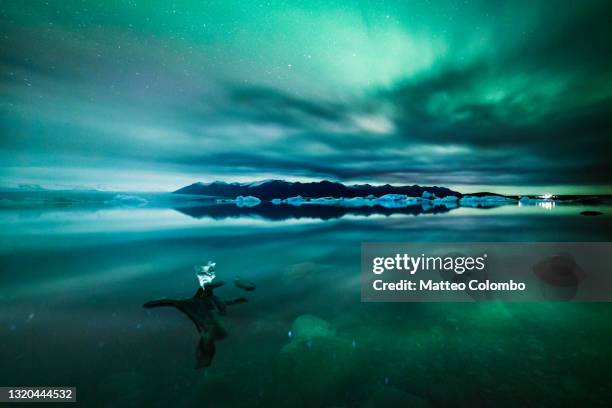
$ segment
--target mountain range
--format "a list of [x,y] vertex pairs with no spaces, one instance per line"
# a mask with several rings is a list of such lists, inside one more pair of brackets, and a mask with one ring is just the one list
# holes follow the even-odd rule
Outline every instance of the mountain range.
[[332,197],[341,198],[366,197],[370,195],[378,197],[388,194],[403,194],[413,197],[421,196],[426,191],[440,197],[453,196],[462,197],[460,193],[444,187],[414,185],[410,186],[376,185],[364,184],[346,185],[342,183],[324,180],[317,182],[292,182],[281,180],[265,180],[260,182],[246,183],[229,183],[217,181],[209,183],[195,183],[178,189],[173,193],[182,194],[203,195],[216,197],[233,198],[240,196],[254,196],[263,200],[270,200],[276,198],[284,199],[289,197],[300,196],[307,198]]

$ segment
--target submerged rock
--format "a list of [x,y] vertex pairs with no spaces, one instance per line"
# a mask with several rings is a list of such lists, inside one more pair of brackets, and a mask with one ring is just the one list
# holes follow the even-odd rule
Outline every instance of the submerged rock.
[[335,332],[329,323],[315,316],[309,315],[302,315],[295,320],[292,327],[291,342],[284,346],[281,350],[278,358],[277,369],[280,399],[294,401],[293,406],[319,406],[340,403],[346,394],[354,391],[355,385],[360,383],[359,378],[363,370],[358,361],[357,352],[351,345],[350,341],[336,336]]
[[312,262],[303,262],[287,266],[283,274],[283,280],[287,282],[287,283],[306,278],[323,270],[329,269],[329,266]]
[[303,338],[310,339],[314,337],[320,337],[333,336],[335,335],[335,331],[329,323],[319,317],[312,315],[306,314],[300,316],[293,321],[292,328],[293,338],[298,339]]
[[256,285],[252,282],[242,279],[238,278],[233,281],[234,286],[247,291],[252,291],[256,289]]
[[303,338],[292,341],[281,350],[277,366],[279,378],[279,392],[283,398],[298,402],[292,406],[323,406],[327,403],[339,403],[348,392],[354,392],[355,386],[360,383],[358,379],[363,368],[358,364],[357,353],[346,340],[332,336],[330,337],[318,337],[308,340]]
[[582,211],[580,214],[584,216],[596,216],[603,215],[603,213],[598,211]]
[[573,299],[577,293],[579,285],[586,279],[586,273],[576,262],[572,255],[568,254],[561,254],[543,259],[533,266],[533,272],[541,282],[540,288],[542,294],[546,299],[562,301],[567,301]]

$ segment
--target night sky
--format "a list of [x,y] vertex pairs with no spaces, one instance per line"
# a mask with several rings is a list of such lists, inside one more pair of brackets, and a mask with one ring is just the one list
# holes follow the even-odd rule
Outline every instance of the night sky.
[[609,2],[497,1],[228,1],[0,1],[0,186],[38,184],[50,188],[90,188],[136,190],[170,190],[197,181],[242,181],[275,178],[359,182],[444,185],[466,192],[482,190],[511,193],[569,193],[612,192],[612,7]]

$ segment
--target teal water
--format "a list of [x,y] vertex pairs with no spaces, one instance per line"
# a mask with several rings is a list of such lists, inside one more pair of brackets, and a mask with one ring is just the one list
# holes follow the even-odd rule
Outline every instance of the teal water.
[[[126,407],[204,406],[217,407],[262,406],[370,407],[375,406],[557,406],[562,405],[611,406],[612,329],[610,304],[544,303],[522,304],[485,303],[367,304],[360,302],[359,250],[361,241],[611,241],[612,223],[609,207],[596,207],[606,215],[593,218],[578,215],[587,207],[503,207],[485,210],[462,208],[442,214],[349,216],[324,221],[313,217],[272,221],[260,217],[196,218],[167,207],[126,208],[70,205],[66,206],[26,206],[11,206],[0,210],[0,340],[0,385],[76,386],[81,406]],[[192,267],[215,259],[218,279],[231,281],[237,276],[257,283],[257,291],[248,293],[249,303],[233,306],[222,320],[230,335],[217,344],[217,352],[210,368],[194,370],[197,335],[190,321],[173,309],[142,309],[143,302],[161,297],[180,298],[191,296],[198,285]],[[245,294],[227,284],[217,294],[228,297]]]

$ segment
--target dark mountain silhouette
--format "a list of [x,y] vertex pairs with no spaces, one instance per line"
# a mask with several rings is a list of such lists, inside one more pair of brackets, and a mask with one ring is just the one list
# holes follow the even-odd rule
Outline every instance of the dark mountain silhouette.
[[248,183],[228,183],[216,181],[212,183],[195,183],[177,190],[173,193],[180,194],[190,194],[229,198],[234,198],[240,195],[245,196],[254,196],[264,200],[270,200],[274,198],[285,198],[297,196],[308,197],[343,197],[347,198],[373,196],[379,197],[386,194],[403,194],[414,197],[421,196],[423,192],[427,191],[439,197],[454,196],[462,197],[462,194],[444,187],[430,186],[393,186],[388,184],[380,186],[375,186],[368,184],[351,185],[347,186],[341,183],[324,180],[319,182],[291,182],[280,180],[267,180],[262,182]]

